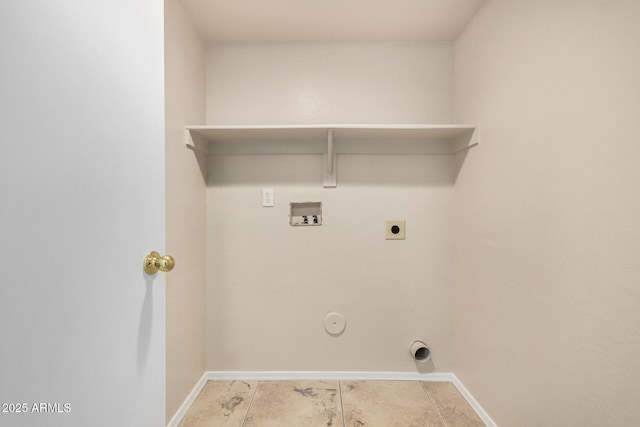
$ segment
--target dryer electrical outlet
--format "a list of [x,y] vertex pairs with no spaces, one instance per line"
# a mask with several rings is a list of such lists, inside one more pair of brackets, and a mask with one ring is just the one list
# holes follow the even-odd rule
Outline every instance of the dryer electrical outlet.
[[405,220],[386,220],[385,223],[385,240],[405,240]]

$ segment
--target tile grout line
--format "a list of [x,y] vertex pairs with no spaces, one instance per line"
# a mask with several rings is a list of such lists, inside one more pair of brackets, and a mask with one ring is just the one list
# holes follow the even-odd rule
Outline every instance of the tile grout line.
[[254,401],[255,396],[257,392],[257,390],[260,384],[260,381],[257,381],[255,389],[252,394],[249,404],[242,422],[241,427],[244,427],[246,423],[250,410]]
[[425,394],[429,402],[430,402],[442,424],[444,427],[448,427],[448,426],[441,414],[440,411],[431,397],[429,393],[424,386],[423,382],[419,381],[418,382],[421,388]]
[[340,398],[341,413],[342,419],[342,425],[343,427],[347,427],[345,418],[345,414],[343,402],[342,391],[342,382],[340,379],[338,382],[338,386]]

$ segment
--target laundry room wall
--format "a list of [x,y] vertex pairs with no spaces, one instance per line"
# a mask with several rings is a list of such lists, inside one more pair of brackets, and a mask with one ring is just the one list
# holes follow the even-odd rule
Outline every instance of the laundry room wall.
[[456,183],[455,284],[453,319],[453,371],[500,426],[639,425],[640,339],[638,308],[640,301],[640,223],[638,118],[640,114],[640,4],[636,1],[525,1],[488,0],[455,45],[454,119],[478,123],[480,130],[480,149],[470,151]]
[[166,411],[168,421],[175,413],[205,371],[205,328],[206,240],[206,212],[205,199],[206,177],[206,157],[186,149],[184,145],[184,125],[204,122],[205,112],[205,46],[195,31],[190,19],[178,0],[165,0],[165,84],[166,176],[167,252],[176,258],[176,267],[167,274],[166,347],[167,396]]
[[[304,144],[267,142],[259,144],[210,144],[207,190],[207,286],[206,367],[213,371],[400,371],[451,372],[451,293],[453,175],[449,156],[416,153],[415,147],[398,144],[386,155],[374,148],[347,155],[344,146],[337,145],[338,188],[322,188],[323,156],[309,153]],[[452,110],[453,46],[448,43],[309,43],[305,44],[216,44],[207,49],[207,124],[298,124],[363,123],[368,124],[451,123]],[[289,202],[321,201],[323,224],[318,227],[293,227],[289,225]],[[426,340],[432,351],[432,362],[418,368],[409,356],[409,346],[414,339]],[[326,313],[338,312],[346,318],[346,329],[339,337],[326,334],[323,325]],[[406,220],[406,240],[385,240],[385,220]],[[274,188],[275,207],[262,207],[262,188]]]

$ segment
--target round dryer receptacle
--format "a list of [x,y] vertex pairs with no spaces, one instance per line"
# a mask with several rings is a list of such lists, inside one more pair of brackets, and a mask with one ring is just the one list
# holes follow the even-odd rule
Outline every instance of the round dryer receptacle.
[[324,327],[327,333],[331,335],[338,335],[342,333],[345,329],[346,325],[346,321],[343,315],[335,312],[331,312],[326,315],[324,321]]

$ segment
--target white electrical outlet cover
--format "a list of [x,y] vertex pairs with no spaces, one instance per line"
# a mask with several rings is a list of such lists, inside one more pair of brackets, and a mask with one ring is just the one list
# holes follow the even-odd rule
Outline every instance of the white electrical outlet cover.
[[273,207],[274,205],[274,190],[271,188],[263,188],[262,193],[262,206],[265,207]]

